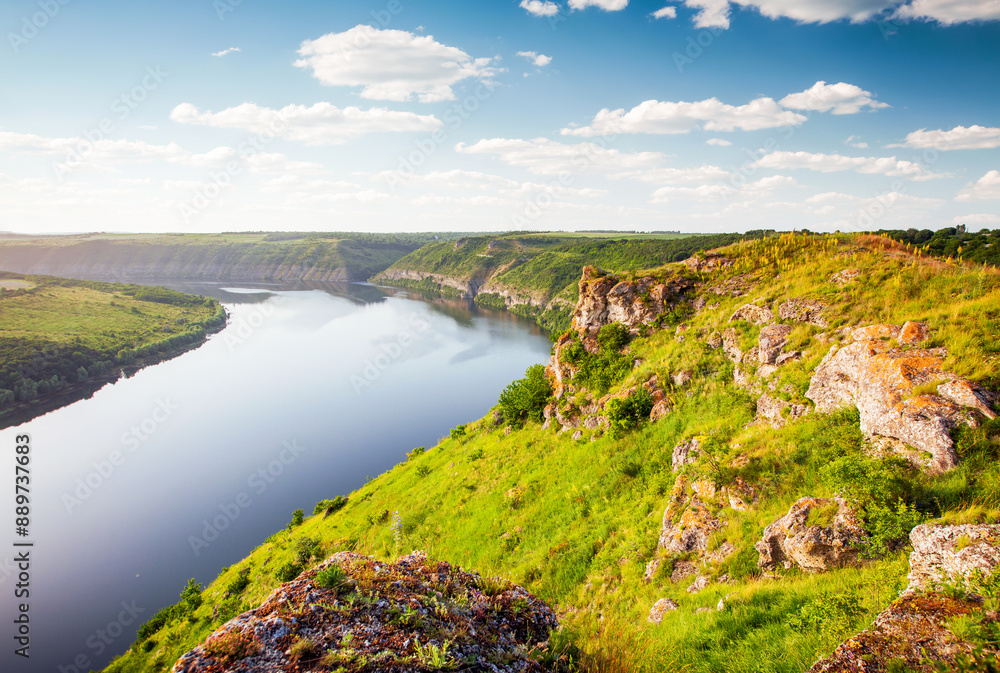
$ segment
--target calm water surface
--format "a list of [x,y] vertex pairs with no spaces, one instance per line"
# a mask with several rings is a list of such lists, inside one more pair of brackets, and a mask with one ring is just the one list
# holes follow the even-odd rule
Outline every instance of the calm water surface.
[[[219,297],[232,314],[229,326],[202,347],[106,387],[90,398],[0,433],[0,475],[0,519],[8,528],[0,558],[0,613],[2,617],[0,671],[87,671],[100,668],[131,645],[138,625],[174,601],[189,577],[206,583],[288,522],[297,507],[310,513],[316,501],[347,493],[403,459],[412,447],[433,444],[452,427],[482,416],[506,384],[548,356],[549,339],[531,325],[503,314],[483,313],[460,303],[429,303],[369,286],[324,284],[313,289],[284,290],[205,285],[177,287]],[[13,482],[15,434],[31,433],[32,542],[30,580],[31,660],[14,656],[17,570],[11,566],[14,541]]]

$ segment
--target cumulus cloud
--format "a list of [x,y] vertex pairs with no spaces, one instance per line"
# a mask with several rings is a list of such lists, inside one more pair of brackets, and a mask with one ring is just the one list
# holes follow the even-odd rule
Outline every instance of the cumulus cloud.
[[853,135],[848,137],[845,143],[852,147],[861,149],[865,149],[869,147],[868,143],[861,140],[861,136]]
[[864,107],[873,109],[890,108],[888,104],[874,100],[871,93],[855,85],[842,82],[835,84],[828,84],[824,81],[818,81],[811,88],[799,93],[790,94],[781,100],[780,104],[786,108],[824,112],[831,111],[835,115],[856,114]]
[[625,173],[615,177],[633,178],[642,181],[664,185],[694,183],[712,183],[730,180],[734,176],[731,172],[720,167],[711,165],[704,165],[699,167],[685,168],[665,167],[646,169],[632,173]]
[[627,7],[629,0],[569,0],[569,5],[571,9],[581,10],[591,6],[600,8],[605,11],[619,11]]
[[509,165],[521,167],[535,174],[548,175],[594,173],[620,173],[652,167],[662,162],[664,155],[654,152],[625,152],[615,149],[609,149],[595,143],[582,143],[569,145],[542,138],[532,140],[495,138],[481,140],[471,146],[460,142],[456,147],[456,151],[466,154],[494,155]]
[[280,109],[262,107],[252,103],[246,103],[217,112],[201,112],[191,103],[183,103],[175,107],[170,115],[170,119],[179,123],[245,130],[252,133],[273,133],[280,137],[313,145],[340,144],[351,138],[369,133],[390,132],[414,132],[429,131],[442,127],[442,122],[432,115],[420,115],[416,113],[375,108],[365,110],[355,107],[340,108],[329,103],[321,102],[308,107],[301,105],[289,105]]
[[826,173],[852,170],[864,174],[879,174],[895,177],[905,177],[917,180],[927,180],[947,176],[929,172],[919,164],[894,157],[850,157],[842,155],[804,152],[775,151],[762,157],[754,164],[760,167],[783,170],[794,169],[805,169]]
[[543,67],[549,65],[553,59],[546,55],[537,53],[533,51],[519,51],[516,55],[523,57],[537,67]]
[[613,111],[606,108],[599,111],[589,126],[578,128],[567,128],[560,131],[564,135],[586,137],[627,133],[668,134],[682,134],[697,129],[716,131],[753,130],[799,125],[808,119],[803,115],[782,109],[773,99],[765,97],[756,99],[745,105],[739,106],[728,105],[714,98],[696,102],[672,102],[648,100],[626,112],[622,107]]
[[956,198],[957,201],[966,202],[980,200],[996,200],[1000,199],[1000,171],[996,170],[991,170],[976,182],[968,185],[960,192]]
[[466,79],[488,80],[499,72],[492,58],[473,58],[460,49],[439,43],[431,36],[420,36],[402,30],[380,30],[370,26],[360,25],[345,32],[328,34],[314,40],[305,40],[297,53],[302,57],[294,62],[295,66],[307,69],[323,84],[333,86],[360,86],[362,98],[380,100],[405,101],[435,102],[456,99],[452,86]]
[[889,146],[892,147],[931,148],[939,150],[986,149],[1000,148],[1000,128],[973,125],[969,127],[958,126],[948,131],[921,129],[908,134],[903,143]]
[[706,140],[706,144],[715,146],[726,147],[733,145],[731,142],[720,138],[711,138]]
[[672,6],[666,6],[652,13],[651,16],[656,19],[669,18],[671,19],[676,18],[676,8]]
[[549,17],[557,15],[560,12],[558,3],[539,0],[521,0],[520,7],[524,9],[529,13],[535,16],[544,17]]
[[914,0],[910,3],[902,6],[896,11],[896,17],[904,19],[931,20],[947,25],[958,23],[981,21],[993,21],[1000,20],[1000,4],[995,0]]
[[218,52],[213,52],[211,55],[214,57],[223,57],[231,53],[239,52],[242,50],[237,47],[231,47]]
[[994,214],[976,213],[962,216],[957,216],[951,220],[951,225],[956,226],[962,224],[977,226],[981,227],[1000,224],[1000,215]]
[[947,25],[966,22],[1000,20],[1000,5],[994,0],[914,0],[907,2],[894,0],[683,0],[684,5],[699,12],[693,18],[696,27],[725,29],[729,27],[729,16],[732,5],[757,11],[764,16],[773,19],[787,18],[803,23],[825,23],[841,20],[859,23],[889,16],[897,19],[934,21]]
[[116,163],[161,161],[199,167],[219,165],[235,155],[235,149],[221,146],[203,154],[192,153],[172,142],[166,145],[157,145],[139,141],[102,139],[94,142],[82,137],[60,138],[48,138],[36,135],[10,132],[0,132],[0,150],[15,153],[62,156],[67,168],[83,167],[107,170]]
[[696,187],[663,187],[655,190],[651,198],[652,203],[666,203],[680,198],[704,201],[740,198],[755,198],[769,195],[776,189],[783,186],[791,186],[796,184],[795,179],[785,176],[771,176],[754,182],[750,182],[738,187],[720,184],[712,185],[700,185]]

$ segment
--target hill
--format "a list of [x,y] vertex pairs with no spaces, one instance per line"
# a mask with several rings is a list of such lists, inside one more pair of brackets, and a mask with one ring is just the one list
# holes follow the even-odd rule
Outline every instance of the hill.
[[[263,603],[268,594],[337,551],[350,551],[387,560],[418,548],[432,558],[522,585],[553,608],[564,629],[535,654],[550,669],[558,661],[588,670],[663,671],[922,670],[980,670],[995,645],[999,581],[991,573],[1000,558],[1000,430],[994,394],[1000,384],[1000,276],[995,270],[931,259],[886,237],[786,235],[734,245],[675,264],[618,276],[590,267],[579,282],[572,329],[560,335],[547,369],[534,368],[504,391],[496,408],[481,419],[455,428],[434,447],[410,450],[403,462],[356,491],[317,504],[313,517],[298,518],[204,588],[189,585],[182,600],[146,623],[131,650],[107,667],[109,672],[166,670],[230,619]],[[418,625],[434,608],[417,600],[407,619]],[[376,670],[377,664],[353,661],[344,670]],[[351,593],[351,601],[371,601],[366,593]],[[457,666],[444,660],[420,670]]]
[[130,373],[204,343],[207,336],[226,325],[226,312],[216,300],[155,287],[74,280],[44,276],[29,276],[0,272],[0,427],[21,423],[42,413],[89,396],[95,390],[119,377],[122,371]]
[[363,281],[424,244],[446,235],[419,234],[282,233],[202,234],[97,234],[35,237],[11,236],[0,238],[0,269],[20,273],[53,275],[94,280],[136,282],[178,280],[277,281],[317,280],[322,281]]

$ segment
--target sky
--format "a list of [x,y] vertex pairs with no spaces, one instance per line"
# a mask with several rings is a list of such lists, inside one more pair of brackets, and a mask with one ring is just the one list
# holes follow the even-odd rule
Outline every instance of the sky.
[[0,231],[27,233],[87,232],[636,230],[640,231],[739,232],[755,229],[846,231],[967,226],[969,230],[1000,227],[1000,0],[483,0],[459,2],[428,0],[4,0],[0,13]]

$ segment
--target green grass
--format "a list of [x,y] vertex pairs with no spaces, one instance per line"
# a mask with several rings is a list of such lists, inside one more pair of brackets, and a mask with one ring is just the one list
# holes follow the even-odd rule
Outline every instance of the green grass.
[[[880,507],[882,498],[899,497],[919,521],[1000,521],[1000,421],[955,434],[962,465],[948,474],[933,477],[910,470],[868,470],[856,411],[809,415],[780,429],[752,424],[757,398],[732,385],[733,368],[720,350],[712,350],[698,339],[732,326],[749,342],[758,328],[727,320],[738,307],[756,297],[778,303],[792,297],[814,297],[827,303],[831,327],[924,319],[932,326],[934,342],[949,349],[948,367],[984,382],[995,379],[1000,300],[996,273],[905,255],[874,240],[843,236],[786,236],[740,244],[728,250],[737,263],[731,270],[700,278],[706,287],[740,274],[754,285],[747,297],[706,296],[715,307],[679,316],[690,327],[681,343],[670,328],[638,337],[628,345],[640,365],[610,387],[613,394],[658,375],[675,407],[665,418],[611,435],[585,430],[582,442],[531,421],[507,434],[486,415],[421,452],[400,453],[400,464],[355,491],[338,512],[310,517],[294,530],[279,532],[207,587],[193,619],[178,619],[163,626],[151,646],[140,642],[107,670],[134,673],[167,670],[181,654],[203,641],[234,608],[225,589],[250,569],[239,605],[255,606],[279,584],[272,569],[295,563],[302,538],[314,539],[319,547],[314,560],[343,549],[388,559],[416,548],[480,574],[522,584],[556,609],[574,642],[588,654],[589,670],[802,671],[870,622],[906,584],[907,549],[860,565],[811,576],[792,569],[775,581],[761,575],[753,546],[765,528],[802,496],[829,497],[848,486]],[[683,558],[667,557],[647,584],[645,565],[656,556],[661,520],[677,478],[671,469],[671,447],[694,436],[700,437],[701,457],[685,469],[685,480],[711,479],[721,486],[741,478],[760,494],[760,504],[745,512],[723,509],[724,527],[711,537],[710,550],[728,543],[736,550],[722,562],[698,567],[714,581],[700,593],[687,593],[692,577],[673,585],[669,569]],[[777,394],[801,402],[812,371],[831,346],[811,337],[820,329],[799,326],[791,337],[804,358],[783,366],[775,376]],[[659,598],[672,598],[680,606],[655,627],[645,621],[650,608]],[[840,288],[826,279],[851,266],[863,269],[863,279]],[[693,370],[693,380],[681,390],[668,386],[670,372]],[[816,513],[815,523],[827,523],[833,511]],[[864,467],[854,472],[827,468],[853,464]]]

